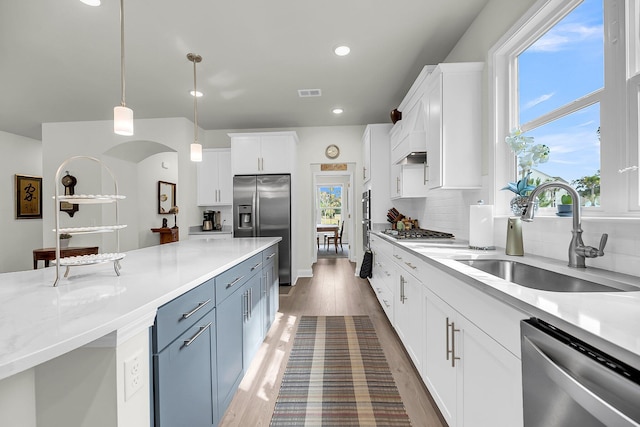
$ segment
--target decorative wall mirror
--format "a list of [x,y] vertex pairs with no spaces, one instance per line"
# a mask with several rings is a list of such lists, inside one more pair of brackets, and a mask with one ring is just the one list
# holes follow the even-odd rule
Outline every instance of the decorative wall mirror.
[[171,214],[170,209],[174,206],[176,206],[176,184],[162,181],[158,181],[158,214]]

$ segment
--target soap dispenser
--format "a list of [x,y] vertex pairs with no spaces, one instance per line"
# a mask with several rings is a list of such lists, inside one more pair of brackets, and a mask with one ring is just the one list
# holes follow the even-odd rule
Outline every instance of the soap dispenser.
[[506,250],[506,255],[520,256],[524,255],[523,243],[522,230],[522,223],[520,217],[508,217],[507,231]]

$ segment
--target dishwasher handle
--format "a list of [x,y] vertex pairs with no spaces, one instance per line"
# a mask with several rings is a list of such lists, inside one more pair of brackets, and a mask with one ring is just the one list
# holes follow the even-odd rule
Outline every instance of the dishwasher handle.
[[533,342],[527,336],[523,336],[523,351],[525,351],[531,356],[530,361],[534,363],[536,368],[543,372],[568,394],[579,404],[605,425],[613,425],[622,427],[631,426],[639,427],[639,424],[614,407],[581,383],[563,368],[555,363]]

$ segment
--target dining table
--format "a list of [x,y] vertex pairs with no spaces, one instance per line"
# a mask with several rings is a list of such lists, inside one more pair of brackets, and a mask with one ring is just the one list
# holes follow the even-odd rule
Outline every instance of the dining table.
[[[317,223],[316,228],[317,233],[329,232],[333,232],[334,234],[334,244],[336,252],[337,254],[337,244],[339,228],[339,225],[335,224],[318,224]],[[318,246],[319,244],[319,239],[318,241]]]

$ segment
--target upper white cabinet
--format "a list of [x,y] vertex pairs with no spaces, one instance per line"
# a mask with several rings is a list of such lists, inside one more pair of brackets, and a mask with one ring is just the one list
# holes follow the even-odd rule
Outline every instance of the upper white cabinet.
[[231,140],[231,157],[232,175],[265,174],[292,173],[295,167],[295,152],[297,140],[297,134],[291,130],[283,132],[247,133],[229,133]]
[[412,153],[417,152],[425,153],[426,149],[426,123],[424,99],[424,94],[431,74],[435,68],[432,64],[424,67],[420,74],[417,78],[399,106],[400,111],[402,111],[402,119],[395,124],[391,134],[391,162],[395,164],[399,163]]
[[231,169],[231,150],[227,149],[204,149],[202,162],[197,164],[197,206],[231,205],[233,197],[233,177]]
[[363,181],[365,190],[371,190],[371,202],[370,210],[372,223],[386,223],[386,213],[391,206],[390,202],[389,183],[390,166],[388,157],[389,153],[389,135],[392,125],[390,124],[369,124],[365,129],[362,140],[363,148]]
[[473,189],[481,187],[481,80],[483,63],[445,63],[438,65],[428,77],[424,101],[426,117],[426,140],[429,189]]
[[426,164],[422,163],[417,163],[413,164],[405,164],[391,165],[391,179],[390,183],[391,187],[391,199],[406,198],[417,198],[426,197],[428,192],[428,185]]

